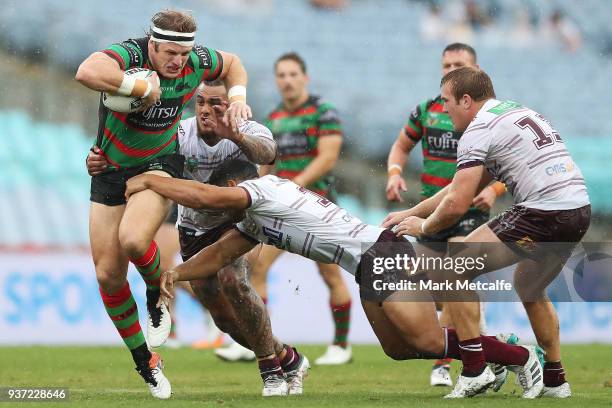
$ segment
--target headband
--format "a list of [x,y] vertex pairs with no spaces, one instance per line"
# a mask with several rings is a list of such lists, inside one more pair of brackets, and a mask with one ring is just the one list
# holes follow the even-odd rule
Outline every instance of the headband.
[[193,47],[195,38],[195,32],[187,33],[178,32],[174,31],[166,30],[153,26],[151,29],[151,39],[156,42],[163,43],[171,42],[182,46],[186,46]]

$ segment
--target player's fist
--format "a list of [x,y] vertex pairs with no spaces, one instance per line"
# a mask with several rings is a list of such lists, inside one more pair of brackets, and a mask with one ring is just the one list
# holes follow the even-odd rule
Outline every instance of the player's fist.
[[394,174],[389,177],[386,188],[386,195],[388,200],[391,201],[403,202],[404,201],[401,196],[401,193],[407,191],[406,181],[398,174]]
[[151,85],[151,90],[148,95],[142,98],[142,105],[140,109],[142,111],[144,111],[150,107],[154,105],[159,101],[160,101],[161,95],[160,81],[157,72],[152,72],[154,73],[147,78]]
[[490,186],[486,186],[474,199],[472,205],[478,209],[482,211],[487,212],[491,209],[495,202],[497,197],[497,192]]
[[101,154],[101,150],[97,146],[93,146],[90,150],[86,159],[86,165],[89,176],[94,176],[98,175],[102,173],[107,169],[108,163],[104,156]]

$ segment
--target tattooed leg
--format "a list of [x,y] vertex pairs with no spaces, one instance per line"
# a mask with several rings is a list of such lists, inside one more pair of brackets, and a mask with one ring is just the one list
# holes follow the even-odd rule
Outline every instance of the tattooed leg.
[[200,280],[195,280],[190,282],[192,288],[196,296],[200,302],[209,312],[215,323],[220,330],[229,335],[236,342],[247,348],[251,348],[248,342],[242,334],[241,330],[236,323],[236,317],[232,305],[221,290],[219,281],[217,275],[209,278]]
[[251,286],[248,277],[250,265],[242,256],[232,264],[218,272],[221,289],[232,304],[237,325],[241,330],[242,335],[252,347],[251,348],[259,358],[276,354],[282,358],[283,344],[273,336],[269,316],[265,305],[260,297]]

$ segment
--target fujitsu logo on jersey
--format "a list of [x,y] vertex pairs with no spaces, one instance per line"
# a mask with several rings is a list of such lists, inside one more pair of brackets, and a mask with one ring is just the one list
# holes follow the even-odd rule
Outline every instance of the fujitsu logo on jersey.
[[444,132],[441,136],[435,135],[428,135],[428,143],[431,148],[442,150],[452,150],[456,152],[459,140],[455,138],[453,132]]
[[161,101],[157,101],[156,104],[150,107],[142,113],[143,117],[147,120],[156,119],[161,119],[174,118],[177,114],[180,106],[161,107],[162,104]]

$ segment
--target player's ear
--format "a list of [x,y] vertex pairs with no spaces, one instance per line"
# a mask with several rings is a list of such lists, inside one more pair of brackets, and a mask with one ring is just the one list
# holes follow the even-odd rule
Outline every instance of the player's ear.
[[227,181],[227,187],[236,187],[238,183],[236,182],[238,181],[234,180],[231,179]]

